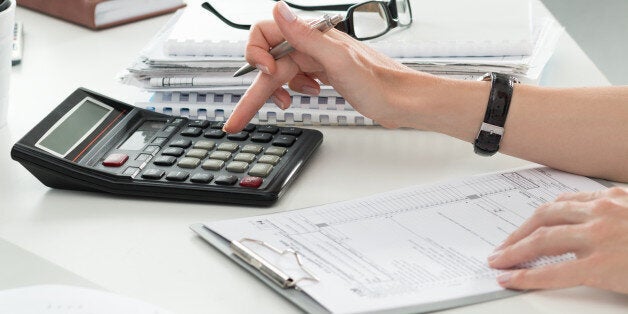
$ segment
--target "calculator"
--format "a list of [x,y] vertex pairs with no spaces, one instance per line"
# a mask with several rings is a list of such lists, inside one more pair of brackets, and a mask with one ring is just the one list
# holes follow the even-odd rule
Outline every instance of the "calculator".
[[103,192],[125,195],[266,206],[275,202],[299,174],[322,141],[322,132],[303,128],[248,124],[243,131],[229,135],[222,131],[223,123],[175,117],[132,106],[80,87],[66,99],[12,147],[11,157],[19,162],[44,184],[52,188]]

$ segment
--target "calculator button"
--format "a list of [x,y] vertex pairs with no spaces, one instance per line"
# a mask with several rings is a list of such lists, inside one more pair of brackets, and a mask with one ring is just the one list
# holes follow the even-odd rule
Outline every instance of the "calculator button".
[[202,133],[202,129],[197,127],[190,127],[186,128],[180,132],[181,135],[191,137],[196,137],[201,135]]
[[249,164],[245,162],[239,161],[232,161],[227,165],[226,170],[230,172],[234,172],[241,173],[245,172],[248,167]]
[[232,185],[236,183],[238,179],[236,176],[232,175],[220,175],[215,179],[214,183],[220,185]]
[[297,128],[293,127],[285,127],[287,128],[282,128],[280,133],[284,135],[289,135],[298,136],[302,134],[302,129]]
[[269,164],[263,164],[259,163],[255,165],[254,165],[248,173],[249,175],[254,176],[262,177],[266,177],[269,175],[273,168],[273,166]]
[[262,125],[257,127],[257,131],[260,132],[266,133],[275,134],[277,133],[279,129],[277,126],[273,125]]
[[140,153],[142,154],[139,154],[136,158],[137,161],[143,161],[141,162],[145,161],[150,160],[148,159],[152,158],[152,155],[150,154]]
[[202,159],[206,157],[208,152],[207,150],[201,149],[190,149],[186,154],[187,157],[192,157]]
[[159,179],[163,176],[165,172],[163,170],[157,169],[146,169],[142,175],[142,178],[149,179]]
[[233,160],[236,161],[241,161],[249,163],[253,162],[255,159],[255,155],[250,153],[238,153],[234,158]]
[[266,155],[273,155],[281,157],[282,156],[286,154],[287,149],[283,147],[269,147],[265,152]]
[[234,143],[226,142],[225,143],[221,143],[217,148],[217,150],[221,151],[225,151],[234,152],[239,148],[238,144]]
[[230,152],[224,151],[215,151],[211,153],[209,157],[211,159],[217,159],[226,161],[227,160],[231,157],[232,154]]
[[272,135],[269,133],[257,133],[251,136],[251,141],[256,142],[266,143],[271,141],[272,139]]
[[192,143],[191,140],[185,139],[178,139],[180,140],[176,140],[170,143],[169,146],[174,147],[186,148],[190,147]]
[[215,121],[217,122],[212,122],[211,125],[211,129],[217,129],[222,130],[224,126],[224,122],[222,121]]
[[263,183],[263,179],[259,177],[247,176],[243,178],[242,178],[239,184],[241,186],[245,187],[258,188]]
[[200,159],[192,157],[183,157],[179,162],[177,165],[182,168],[196,168],[200,163]]
[[219,139],[225,136],[225,132],[220,129],[212,129],[204,133],[204,137],[209,138]]
[[202,141],[198,141],[194,144],[193,148],[209,150],[213,149],[215,147],[215,143],[214,141],[210,141],[200,140]]
[[190,177],[190,181],[196,183],[208,183],[213,179],[213,175],[208,173],[196,173]]
[[166,180],[173,181],[184,181],[188,178],[189,174],[188,172],[180,171],[174,171],[176,172],[171,172],[166,175]]
[[201,166],[203,169],[207,170],[211,170],[215,171],[219,170],[223,167],[225,163],[223,160],[213,159],[207,159],[209,160],[205,160]]
[[171,126],[166,126],[163,131],[164,132],[168,134],[168,135],[172,133],[176,130],[176,126],[175,126],[169,125]]
[[276,136],[275,141],[271,145],[283,147],[288,147],[292,146],[296,139],[294,136],[288,135],[281,135],[277,137]]
[[264,155],[259,158],[258,163],[263,163],[267,164],[276,165],[279,163],[280,159],[280,157],[273,155]]
[[163,155],[179,157],[183,155],[184,151],[182,148],[176,147],[170,147],[165,149],[160,153]]
[[154,159],[153,164],[161,166],[171,166],[176,162],[177,158],[172,156],[159,156]]
[[259,145],[247,144],[249,145],[245,145],[241,150],[241,152],[246,153],[259,154],[263,149],[263,147]]
[[237,133],[227,135],[227,137],[229,140],[238,141],[243,141],[249,138],[249,133],[245,131],[242,131]]
[[108,167],[119,167],[121,166],[128,160],[129,156],[125,154],[114,153],[109,155],[103,160],[102,165]]
[[167,138],[163,137],[158,137],[156,138],[150,143],[158,145],[162,145],[166,142]]
[[253,132],[256,128],[255,124],[250,123],[246,125],[243,130],[250,133],[251,132]]
[[174,119],[169,123],[174,124],[178,124],[182,122],[184,120],[180,118],[176,118]]
[[140,169],[141,168],[133,167],[127,167],[122,174],[122,175],[129,176],[133,177]]
[[193,127],[198,127],[203,129],[207,128],[210,124],[210,122],[206,120],[194,120],[189,123],[188,126]]
[[152,154],[155,154],[160,148],[160,146],[152,145],[148,145],[144,150],[144,152]]

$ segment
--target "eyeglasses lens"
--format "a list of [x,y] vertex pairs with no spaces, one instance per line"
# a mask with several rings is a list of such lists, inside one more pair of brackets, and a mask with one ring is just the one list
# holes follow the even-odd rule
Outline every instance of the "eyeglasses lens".
[[374,2],[368,2],[356,7],[352,14],[353,14],[354,31],[356,38],[360,39],[378,36],[386,32],[388,28],[388,20],[387,20],[385,8],[382,3]]

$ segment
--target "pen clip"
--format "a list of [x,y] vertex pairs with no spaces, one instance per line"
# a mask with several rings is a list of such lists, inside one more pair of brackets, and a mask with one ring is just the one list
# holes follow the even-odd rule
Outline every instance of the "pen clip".
[[[301,255],[297,252],[292,250],[280,250],[263,241],[247,238],[243,238],[238,241],[230,241],[230,247],[234,254],[259,271],[282,288],[292,288],[299,289],[297,283],[301,281],[310,281],[317,282],[320,280],[310,272],[302,263]],[[288,254],[290,254],[294,256],[299,266],[308,276],[302,277],[296,280],[244,245],[243,242],[252,242],[263,246],[282,256]]]

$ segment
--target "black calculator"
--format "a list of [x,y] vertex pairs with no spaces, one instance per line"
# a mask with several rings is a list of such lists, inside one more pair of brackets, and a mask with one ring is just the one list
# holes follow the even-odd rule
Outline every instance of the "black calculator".
[[229,135],[222,131],[223,123],[175,117],[131,106],[80,87],[13,146],[10,156],[25,167],[44,184],[53,188],[104,192],[126,195],[254,205],[269,205],[276,201],[298,175],[324,138],[319,131],[301,128],[250,124],[241,132]]

